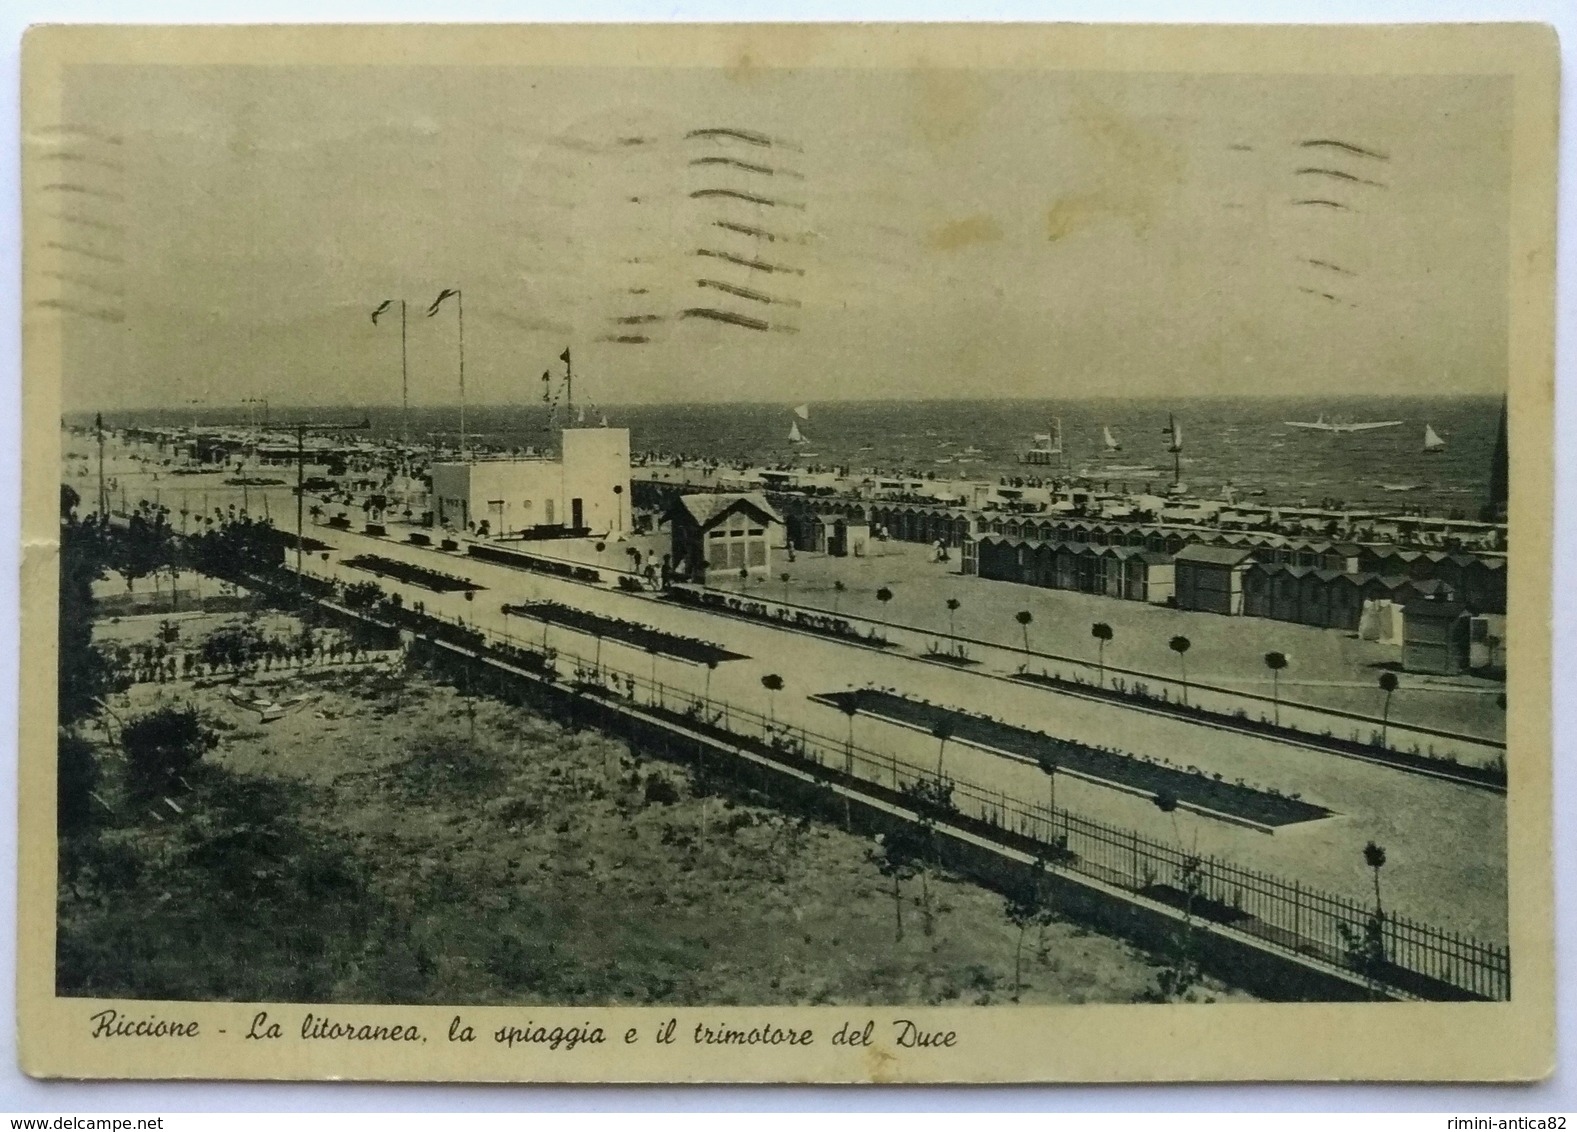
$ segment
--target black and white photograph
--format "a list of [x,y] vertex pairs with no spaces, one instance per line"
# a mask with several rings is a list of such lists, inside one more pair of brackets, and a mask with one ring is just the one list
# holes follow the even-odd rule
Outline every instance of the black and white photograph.
[[[521,1079],[1088,1079],[1180,1073],[1120,1052],[1126,1035],[1281,1029],[1266,1045],[1346,1067],[1369,1025],[1413,1035],[1406,1074],[1472,1076],[1430,1042],[1469,1042],[1477,1019],[1533,1019],[1514,1064],[1536,1075],[1549,1007],[1549,294],[1523,248],[1550,237],[1554,45],[1529,28],[1399,36],[1324,57],[1287,28],[1259,53],[1222,29],[1217,54],[1136,29],[1130,41],[851,27],[695,33],[614,28],[469,39],[227,35],[58,30],[35,40],[23,129],[28,427],[25,577],[23,848],[42,1072],[123,1057],[135,1077],[220,1058],[227,1074],[327,1076],[340,1058],[460,1056],[458,1032]],[[1037,1041],[1077,1047],[1086,1018],[1110,1068],[1034,1059]],[[1259,1074],[1248,1051],[1203,1060],[1214,1077]]]

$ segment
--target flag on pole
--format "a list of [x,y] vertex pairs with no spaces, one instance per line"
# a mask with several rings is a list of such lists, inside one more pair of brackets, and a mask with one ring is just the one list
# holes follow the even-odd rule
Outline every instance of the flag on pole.
[[567,365],[570,365],[571,359],[570,348],[566,347],[565,351],[560,355],[560,359]]
[[542,398],[545,403],[551,400],[550,392],[551,388],[551,375],[547,370],[542,374],[543,390]]
[[448,298],[459,294],[457,289],[443,289],[427,310],[427,316],[431,317],[435,315],[444,301]]
[[377,325],[379,316],[392,306],[393,299],[386,299],[375,309],[371,313],[372,324]]

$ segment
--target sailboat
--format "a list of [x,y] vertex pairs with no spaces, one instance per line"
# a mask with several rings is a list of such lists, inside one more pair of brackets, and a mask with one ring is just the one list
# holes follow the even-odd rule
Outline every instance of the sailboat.
[[798,422],[796,421],[791,423],[791,429],[787,440],[794,444],[804,444],[809,442],[805,436],[798,430]]
[[1443,450],[1446,442],[1430,425],[1426,423],[1423,441],[1423,451],[1427,453],[1434,453]]
[[1103,427],[1103,439],[1105,452],[1108,454],[1120,451],[1122,447],[1115,437],[1108,425]]
[[793,411],[800,419],[809,421],[809,408],[808,404],[803,404],[795,407]]
[[1186,485],[1181,481],[1180,474],[1181,453],[1183,449],[1183,441],[1181,429],[1173,414],[1169,414],[1169,426],[1167,431],[1170,435],[1170,441],[1166,450],[1174,456],[1174,479],[1168,490],[1169,494],[1178,495],[1183,493],[1186,489]]

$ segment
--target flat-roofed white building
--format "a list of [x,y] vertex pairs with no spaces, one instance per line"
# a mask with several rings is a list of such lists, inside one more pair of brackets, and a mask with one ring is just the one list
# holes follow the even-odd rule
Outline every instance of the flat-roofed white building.
[[493,536],[560,530],[613,535],[628,530],[630,518],[630,431],[618,428],[563,429],[562,456],[506,459],[434,464],[432,469],[434,518],[438,527]]

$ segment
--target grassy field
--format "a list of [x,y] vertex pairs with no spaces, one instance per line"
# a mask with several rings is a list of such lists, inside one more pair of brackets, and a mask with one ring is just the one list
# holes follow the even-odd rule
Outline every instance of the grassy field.
[[[62,841],[57,980],[61,994],[198,999],[487,1004],[1001,1003],[1012,998],[1018,931],[1006,921],[1002,896],[944,874],[902,884],[900,905],[875,862],[872,841],[741,799],[709,795],[681,768],[650,760],[599,733],[572,732],[525,710],[469,697],[424,675],[381,667],[261,676],[276,700],[307,694],[285,717],[266,724],[217,688],[142,684],[110,701],[116,716],[129,720],[164,703],[197,706],[219,740],[179,794],[136,800],[124,788],[108,730],[100,743],[99,826]],[[1056,919],[1024,936],[1022,1002],[1130,1002],[1155,985],[1158,960]],[[1193,992],[1203,1000],[1245,996],[1206,984]]]

